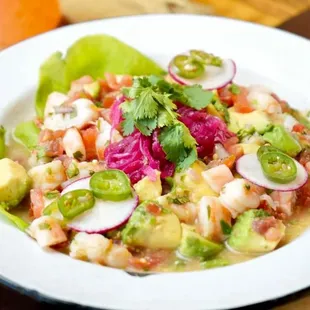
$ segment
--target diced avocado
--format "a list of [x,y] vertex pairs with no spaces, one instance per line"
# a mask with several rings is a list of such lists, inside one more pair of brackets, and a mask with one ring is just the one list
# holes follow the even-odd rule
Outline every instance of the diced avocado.
[[271,122],[268,116],[265,112],[257,110],[254,111],[249,113],[240,113],[235,111],[234,108],[229,108],[230,122],[228,127],[232,132],[236,133],[240,130],[246,128],[250,126],[253,126],[257,132],[261,133],[271,126]]
[[279,233],[279,237],[275,240],[267,240],[264,235],[260,234],[253,229],[253,221],[270,217],[269,213],[263,210],[254,209],[249,210],[238,216],[237,220],[233,227],[231,234],[228,240],[228,245],[234,250],[242,253],[255,254],[273,251],[277,245],[285,234],[285,226],[280,220],[276,220],[277,222],[277,229]]
[[189,193],[189,200],[194,203],[198,203],[203,196],[218,196],[211,188],[202,176],[203,171],[207,170],[206,165],[201,161],[198,160],[192,164],[190,168],[180,173],[176,173],[174,177],[175,182],[178,186],[182,187],[182,190],[186,189]]
[[8,208],[17,206],[29,191],[31,182],[24,167],[8,158],[0,159],[0,169],[1,173],[0,178],[0,203],[4,203]]
[[138,196],[140,201],[151,200],[153,200],[157,198],[161,195],[162,191],[162,186],[160,178],[160,172],[156,170],[156,180],[152,180],[147,176],[142,179],[134,185],[134,188]]
[[301,152],[302,148],[297,140],[293,138],[293,137],[289,132],[285,130],[283,126],[279,125],[275,125],[272,130],[271,130],[267,132],[263,135],[263,138],[273,146],[277,148],[291,156],[294,157],[299,153]]
[[260,147],[260,145],[253,143],[241,143],[240,146],[242,147],[244,155],[245,154],[257,153],[257,152]]
[[223,245],[214,242],[206,239],[201,236],[191,227],[185,224],[182,224],[182,236],[181,243],[178,249],[179,253],[185,257],[194,258],[207,259],[213,257],[223,250]]
[[146,201],[138,206],[132,215],[129,221],[122,232],[122,241],[128,245],[146,247],[152,249],[174,249],[178,247],[181,239],[181,227],[179,219],[175,214],[152,201]]
[[5,138],[5,132],[6,132],[3,126],[0,125],[0,159],[4,158],[5,156],[6,151]]
[[78,175],[79,174],[78,163],[76,160],[72,160],[72,161],[68,167],[65,172],[66,172],[66,174],[69,179],[74,177]]
[[88,94],[93,98],[97,98],[99,96],[100,88],[100,83],[97,81],[94,82],[89,84],[85,84],[83,87],[84,91]]
[[201,262],[200,266],[201,266],[202,269],[209,269],[213,268],[226,266],[229,265],[229,261],[225,259],[221,258],[215,258],[213,259]]

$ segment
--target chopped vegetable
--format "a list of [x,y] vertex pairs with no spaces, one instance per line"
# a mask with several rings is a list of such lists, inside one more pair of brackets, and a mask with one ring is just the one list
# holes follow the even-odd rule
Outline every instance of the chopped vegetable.
[[24,220],[19,217],[12,214],[7,211],[5,205],[1,205],[0,208],[0,214],[2,215],[15,225],[18,228],[22,231],[24,232],[29,227],[29,223],[25,222]]
[[13,133],[15,138],[19,141],[30,150],[31,150],[38,146],[40,129],[37,127],[33,121],[27,121],[29,122],[24,122],[19,124],[15,129]]
[[208,240],[202,237],[191,228],[183,223],[182,225],[182,238],[181,243],[178,250],[183,256],[193,258],[207,259],[215,256],[224,249],[222,245]]
[[3,126],[0,126],[0,159],[4,158],[5,156],[6,151],[5,138],[5,132],[6,132]]
[[124,200],[130,197],[132,193],[132,190],[130,186],[130,181],[124,172],[119,170],[113,169],[109,169],[111,170],[106,170],[94,173],[90,180],[90,186],[95,196],[96,197],[101,199],[115,201],[119,201]]
[[248,154],[243,156],[237,161],[236,165],[236,169],[239,174],[246,179],[253,183],[268,189],[276,190],[281,191],[290,191],[295,190],[301,187],[306,183],[308,178],[308,174],[304,167],[295,160],[293,160],[297,168],[296,178],[292,181],[286,184],[277,183],[268,179],[264,174],[262,169],[261,164],[255,153],[251,153],[253,154]]
[[296,179],[297,173],[297,168],[295,163],[292,158],[282,153],[276,152],[268,152],[260,156],[260,160],[262,167],[263,171],[266,177],[275,182],[284,184],[289,183]]
[[94,206],[95,202],[95,200],[91,191],[83,189],[78,189],[80,190],[75,190],[67,193],[64,195],[62,195],[58,202],[58,206],[59,210],[65,218],[71,219],[77,216],[90,209]]
[[279,125],[275,125],[272,130],[267,132],[263,135],[263,138],[273,146],[293,157],[294,157],[299,153],[300,153],[302,149],[300,145],[297,140],[295,140],[291,134],[285,130],[283,126]]
[[[68,227],[76,231],[80,231],[90,233],[103,233],[114,230],[123,225],[127,222],[137,205],[137,196],[133,193],[128,199],[120,201],[106,201],[96,198],[94,206],[76,217],[75,217],[67,222],[67,227]],[[74,191],[79,190],[90,192],[90,176],[76,181],[67,186],[61,193],[62,196]]]
[[237,221],[233,227],[231,234],[228,240],[228,244],[233,250],[244,253],[256,254],[273,251],[275,248],[283,237],[285,232],[285,227],[282,221],[276,219],[263,210],[249,210],[240,215],[237,219]]

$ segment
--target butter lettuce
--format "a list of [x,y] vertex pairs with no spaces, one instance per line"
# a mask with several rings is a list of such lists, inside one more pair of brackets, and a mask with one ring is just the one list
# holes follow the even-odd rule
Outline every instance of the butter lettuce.
[[91,35],[82,38],[75,42],[68,50],[66,56],[63,57],[62,53],[58,52],[54,53],[44,62],[40,68],[39,86],[37,90],[36,99],[36,111],[38,116],[43,117],[44,110],[47,97],[52,91],[67,92],[70,87],[70,83],[84,75],[89,75],[95,78],[103,78],[105,72],[120,74],[143,75],[151,75],[149,74],[159,75],[163,73],[163,69],[150,59],[142,54],[138,51],[126,44],[113,37],[106,35]]
[[38,139],[40,131],[33,121],[29,121],[21,123],[15,128],[13,135],[14,133],[15,138],[19,140],[22,144],[30,150],[34,148],[38,145]]
[[41,65],[39,73],[39,85],[36,94],[36,102],[35,104],[36,112],[39,117],[43,117],[44,111],[45,106],[48,95],[53,91],[64,92],[68,91],[69,87],[69,83],[66,82],[65,75],[65,62],[62,58],[62,52],[57,52],[53,54]]

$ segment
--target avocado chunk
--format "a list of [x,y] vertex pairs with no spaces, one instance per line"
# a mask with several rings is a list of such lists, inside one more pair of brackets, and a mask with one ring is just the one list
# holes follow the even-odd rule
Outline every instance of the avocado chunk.
[[214,242],[206,239],[199,235],[192,227],[182,223],[182,236],[181,243],[178,249],[179,253],[185,257],[194,258],[207,259],[213,257],[223,250],[223,245]]
[[233,227],[231,234],[228,240],[228,245],[234,250],[242,253],[253,254],[265,253],[274,250],[285,234],[285,226],[281,220],[277,220],[264,210],[253,209],[245,212],[237,217],[237,221]]
[[155,180],[151,180],[147,175],[134,185],[134,188],[138,196],[140,201],[153,200],[157,198],[161,195],[162,191],[162,186],[160,176],[160,172],[156,170],[156,178]]
[[24,167],[8,158],[4,158],[0,160],[0,169],[1,173],[0,180],[0,203],[3,203],[9,208],[17,206],[29,191],[31,182]]
[[178,247],[181,239],[181,226],[178,217],[170,211],[162,207],[154,201],[146,201],[138,206],[132,215],[129,221],[121,233],[122,241],[127,245],[144,247],[152,249],[174,249]]
[[99,95],[100,89],[100,85],[98,81],[96,81],[94,82],[89,84],[85,84],[83,87],[84,91],[88,94],[93,98],[97,98]]
[[254,111],[249,113],[240,113],[235,111],[234,108],[229,108],[228,111],[229,111],[230,121],[228,128],[233,132],[236,133],[240,130],[241,130],[250,126],[254,127],[255,131],[262,133],[266,131],[271,125],[272,124],[268,116],[265,112],[257,110]]
[[294,157],[299,153],[301,152],[302,148],[297,140],[295,140],[291,134],[287,131],[286,131],[284,127],[280,125],[275,125],[271,131],[266,132],[263,136],[263,138],[273,146],[277,148],[291,156]]

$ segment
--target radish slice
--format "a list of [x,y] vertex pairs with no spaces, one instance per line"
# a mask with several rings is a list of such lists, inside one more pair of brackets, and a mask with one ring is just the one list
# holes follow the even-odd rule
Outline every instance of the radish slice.
[[224,87],[232,81],[236,73],[236,65],[234,61],[230,59],[223,59],[222,66],[220,67],[209,65],[205,66],[205,70],[204,74],[200,77],[192,79],[188,79],[178,76],[172,64],[170,62],[168,69],[169,74],[173,80],[182,85],[191,85],[198,84],[202,85],[203,89],[209,90],[216,89]]
[[[135,193],[131,198],[121,201],[116,202],[112,201],[106,201],[96,198],[94,207],[71,220],[67,224],[68,227],[76,231],[84,232],[89,233],[103,233],[117,228],[121,226],[126,223],[135,209],[138,203],[137,195],[136,197]],[[79,180],[69,185],[62,191],[61,196],[71,191],[81,189],[90,189],[89,180],[90,182],[90,177]]]
[[297,189],[303,186],[307,182],[308,178],[308,174],[304,167],[295,160],[293,159],[297,167],[297,175],[296,179],[291,182],[286,184],[282,184],[276,183],[268,179],[264,174],[259,161],[256,154],[252,153],[253,154],[248,154],[243,156],[237,161],[236,165],[236,169],[239,174],[244,178],[255,184],[263,187],[269,189],[280,191],[292,191]]

